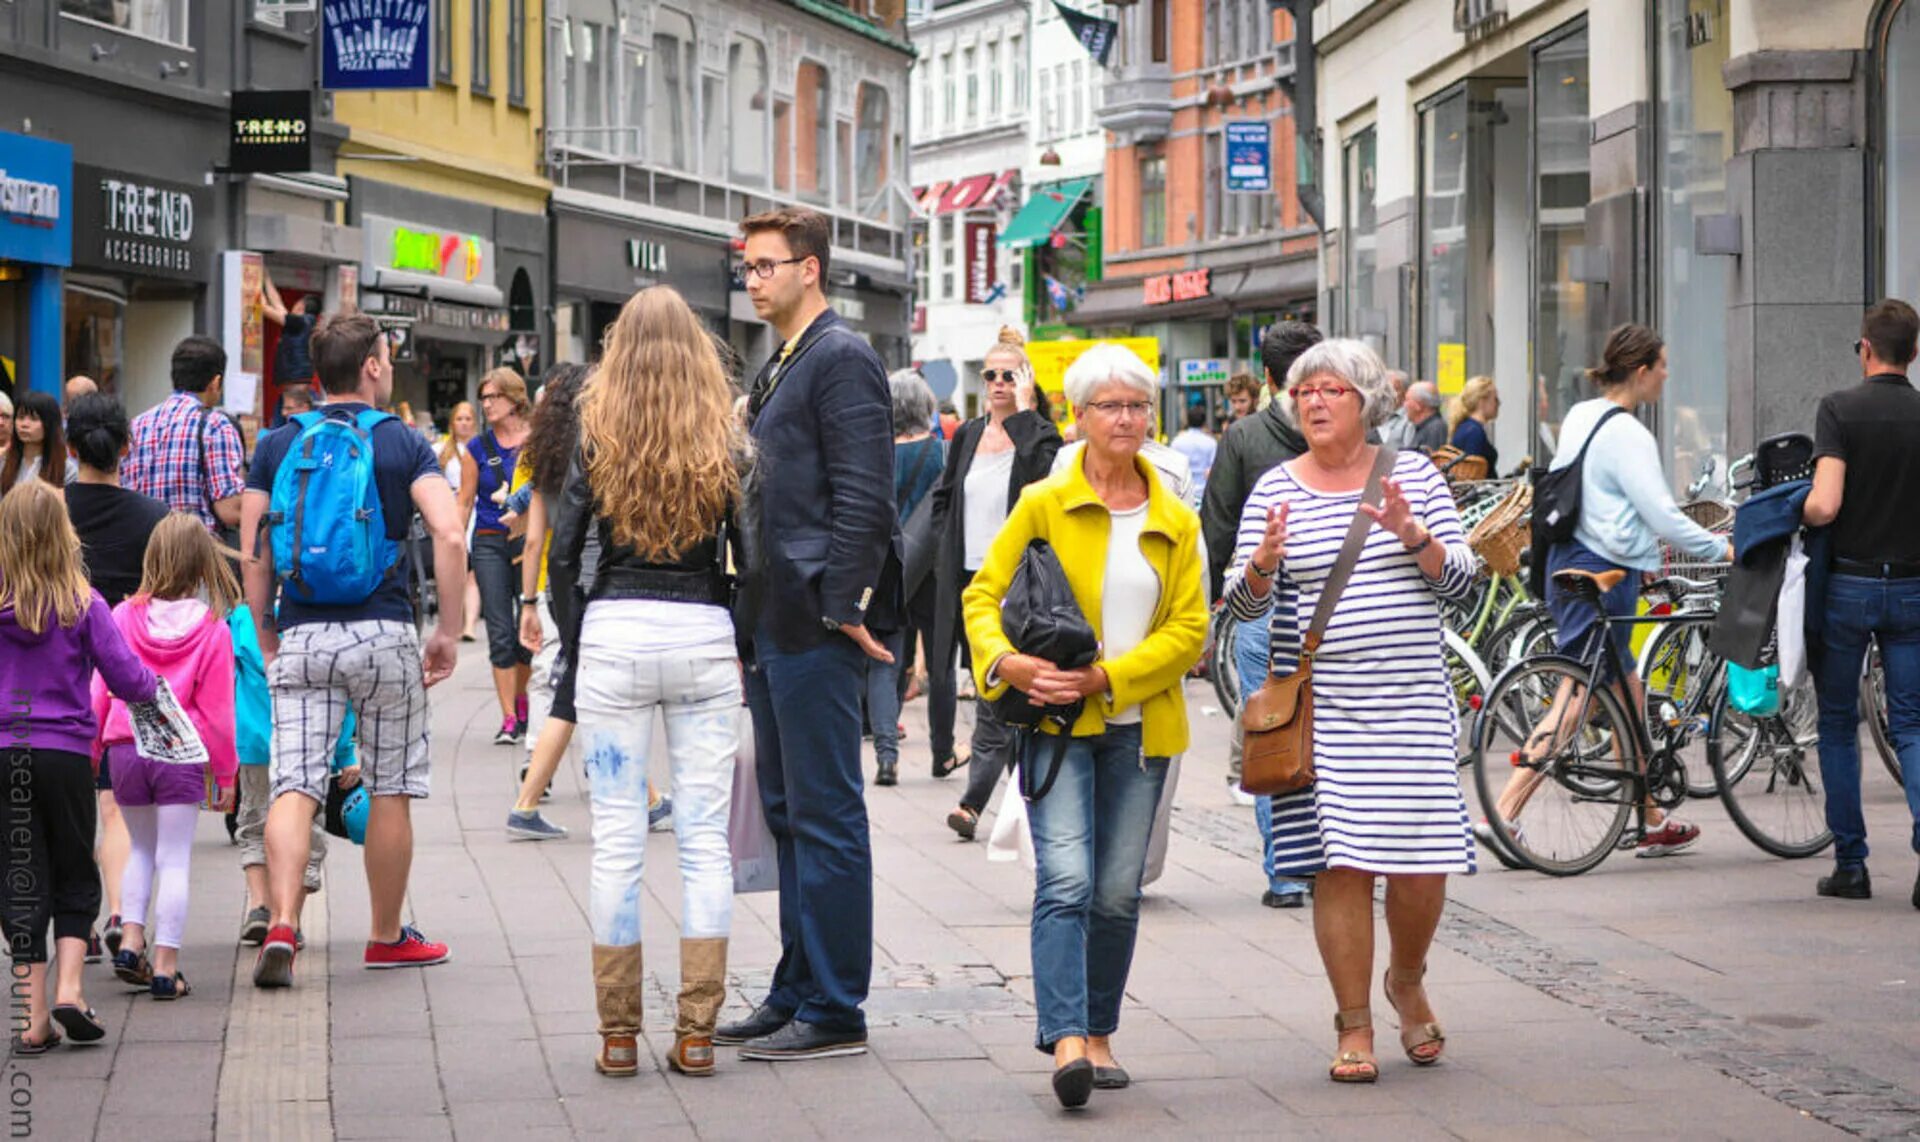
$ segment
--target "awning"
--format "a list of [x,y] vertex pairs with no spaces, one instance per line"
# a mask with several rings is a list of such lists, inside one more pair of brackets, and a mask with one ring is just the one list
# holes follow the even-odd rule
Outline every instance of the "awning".
[[937,208],[942,198],[954,183],[943,179],[923,188],[914,188],[913,195],[921,212],[931,215],[937,212]]
[[913,196],[921,212],[928,215],[990,209],[997,206],[1001,197],[1020,175],[1018,169],[1009,169],[997,174],[980,174],[957,180],[941,180],[924,187],[914,189]]
[[1003,231],[1000,238],[1000,244],[1017,247],[1033,246],[1048,240],[1087,193],[1092,179],[1081,179],[1037,188]]

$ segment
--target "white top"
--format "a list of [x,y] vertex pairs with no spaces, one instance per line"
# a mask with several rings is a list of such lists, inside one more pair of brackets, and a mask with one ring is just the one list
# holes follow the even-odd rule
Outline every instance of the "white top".
[[[1127,653],[1147,637],[1162,589],[1158,576],[1142,552],[1140,542],[1149,509],[1146,502],[1131,510],[1111,512],[1111,529],[1102,594],[1102,659],[1110,660]],[[1142,719],[1139,705],[1117,710],[1104,720],[1110,725],[1136,724]]]
[[464,445],[456,448],[452,460],[443,467],[453,491],[457,494],[459,490],[463,473],[463,466],[459,457],[465,452]]
[[[1684,516],[1677,508],[1663,473],[1657,442],[1649,430],[1630,413],[1610,418],[1594,438],[1583,465],[1581,515],[1575,530],[1576,541],[1621,567],[1656,572],[1662,567],[1659,539],[1664,539],[1697,559],[1722,558],[1727,543]],[[1570,466],[1604,414],[1617,405],[1602,397],[1575,404],[1565,416],[1551,470]]]
[[729,611],[719,605],[651,599],[605,599],[589,602],[583,623],[592,625],[592,641],[637,654],[706,651],[689,657],[730,657],[735,654],[734,629]]
[[964,569],[969,572],[976,571],[982,566],[987,552],[1009,513],[1008,493],[1015,450],[1009,449],[1003,452],[988,454],[976,452],[964,481],[963,491],[964,511]]
[[1176,435],[1171,442],[1170,447],[1185,457],[1189,464],[1192,487],[1203,488],[1216,457],[1218,444],[1214,437],[1202,428],[1188,428]]

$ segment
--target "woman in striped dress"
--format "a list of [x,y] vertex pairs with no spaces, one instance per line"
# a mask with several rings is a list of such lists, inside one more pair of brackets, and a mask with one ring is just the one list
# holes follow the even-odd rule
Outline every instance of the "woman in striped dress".
[[1257,483],[1244,509],[1225,598],[1238,619],[1269,616],[1274,675],[1294,670],[1302,637],[1357,510],[1371,519],[1362,554],[1332,614],[1313,666],[1315,785],[1273,803],[1277,873],[1316,874],[1315,933],[1337,1002],[1338,1053],[1330,1073],[1335,1082],[1376,1081],[1369,996],[1374,946],[1372,891],[1375,876],[1385,876],[1390,953],[1384,986],[1388,1003],[1400,1014],[1402,1047],[1416,1066],[1438,1062],[1445,1043],[1422,986],[1427,952],[1443,908],[1447,873],[1472,873],[1475,854],[1455,768],[1457,726],[1444,663],[1438,597],[1463,594],[1475,570],[1449,489],[1431,463],[1415,452],[1397,455],[1377,506],[1360,502],[1379,450],[1365,438],[1392,411],[1395,397],[1381,360],[1360,341],[1332,340],[1309,349],[1290,368],[1284,400],[1310,446],[1305,456],[1273,468]]

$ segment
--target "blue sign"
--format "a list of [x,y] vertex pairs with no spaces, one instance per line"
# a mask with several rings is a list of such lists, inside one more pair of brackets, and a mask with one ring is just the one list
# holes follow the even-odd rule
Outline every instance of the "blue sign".
[[432,87],[432,0],[322,0],[323,45],[323,87],[329,90],[423,89]]
[[1224,139],[1227,191],[1269,192],[1273,190],[1271,160],[1271,124],[1264,121],[1226,122]]
[[0,131],[0,258],[26,263],[64,267],[72,263],[72,149],[68,144]]

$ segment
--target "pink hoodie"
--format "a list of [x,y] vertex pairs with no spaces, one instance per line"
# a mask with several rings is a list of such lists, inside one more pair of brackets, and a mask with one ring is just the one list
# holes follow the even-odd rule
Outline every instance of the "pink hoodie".
[[[136,595],[112,609],[115,623],[133,654],[153,672],[165,678],[203,739],[217,785],[224,789],[234,786],[237,767],[235,736],[235,668],[230,628],[198,600],[150,600]],[[109,695],[98,674],[93,679],[92,702],[100,732],[93,751],[96,764],[107,746],[132,743],[134,736],[125,703]]]

